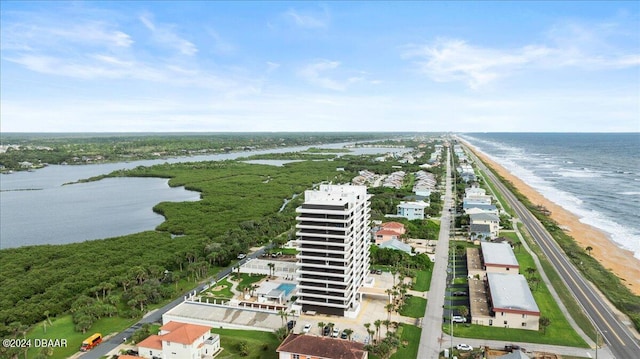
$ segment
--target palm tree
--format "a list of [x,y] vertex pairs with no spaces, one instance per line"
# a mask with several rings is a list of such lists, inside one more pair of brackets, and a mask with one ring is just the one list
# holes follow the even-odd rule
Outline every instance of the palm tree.
[[279,309],[278,314],[281,318],[282,322],[283,327],[287,318],[287,314],[284,310],[280,310]]
[[344,332],[347,336],[349,341],[350,339],[351,341],[351,335],[353,334],[353,330],[349,329],[349,328],[345,329],[344,328]]
[[378,319],[374,321],[374,325],[376,329],[376,336],[378,339],[379,341],[380,335],[379,330],[382,323],[382,321]]
[[589,253],[587,254],[591,255],[591,250],[592,252],[593,248],[594,247],[588,246],[584,249]]
[[317,324],[319,328],[320,334],[321,332],[324,336],[323,329],[325,327],[325,323],[323,322],[318,322]]
[[392,311],[396,308],[395,307],[393,303],[388,303],[385,307],[388,313],[388,320],[390,320]]
[[386,328],[386,332],[385,332],[387,336],[387,333],[389,333],[389,326],[391,325],[391,321],[387,319],[387,320],[382,321],[382,323],[385,327]]
[[275,271],[275,263],[274,263],[271,262],[266,265],[269,267],[269,276],[270,278],[274,275],[272,273],[276,272]]
[[537,270],[536,269],[532,267],[527,267],[525,271],[530,275],[528,276],[532,276]]

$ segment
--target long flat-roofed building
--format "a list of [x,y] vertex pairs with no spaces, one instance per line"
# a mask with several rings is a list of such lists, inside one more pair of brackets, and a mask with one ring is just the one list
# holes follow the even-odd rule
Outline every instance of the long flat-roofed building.
[[369,224],[370,216],[369,195],[366,191],[366,186],[336,185],[321,185],[319,189],[305,191],[305,201],[297,210],[297,247],[299,251],[297,256],[298,292],[297,302],[302,305],[302,311],[353,317],[360,311],[360,295],[356,292],[364,283],[369,267]]
[[488,242],[481,242],[481,252],[483,269],[488,273],[496,273],[519,274],[519,264],[511,247],[507,242],[496,243]]
[[530,330],[539,330],[539,325],[540,311],[531,292],[526,279],[523,275],[514,275],[498,273],[487,273],[488,293],[489,304],[491,316],[487,318],[487,322],[480,322],[474,318],[473,322],[477,324],[500,327],[525,329]]

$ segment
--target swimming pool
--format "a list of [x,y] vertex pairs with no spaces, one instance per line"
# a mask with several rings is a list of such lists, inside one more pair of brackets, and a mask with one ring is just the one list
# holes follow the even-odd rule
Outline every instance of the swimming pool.
[[284,291],[286,297],[287,296],[296,288],[296,285],[292,283],[281,283],[276,289]]

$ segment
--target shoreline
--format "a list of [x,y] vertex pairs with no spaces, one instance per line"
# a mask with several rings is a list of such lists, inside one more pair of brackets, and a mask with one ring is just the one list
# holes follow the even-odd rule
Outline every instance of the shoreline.
[[635,295],[640,295],[640,261],[634,257],[633,252],[617,246],[606,233],[590,225],[581,222],[580,218],[542,195],[529,185],[499,164],[492,160],[485,154],[467,142],[463,141],[475,155],[489,165],[501,176],[512,183],[518,190],[534,204],[541,205],[551,211],[550,217],[562,228],[583,248],[592,247],[591,255],[608,270],[614,273],[629,290]]

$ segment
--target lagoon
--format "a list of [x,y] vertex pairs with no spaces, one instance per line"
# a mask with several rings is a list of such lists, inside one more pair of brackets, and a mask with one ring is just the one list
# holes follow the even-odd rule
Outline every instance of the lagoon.
[[[163,217],[153,212],[152,207],[163,201],[194,201],[199,199],[199,193],[179,188],[169,188],[167,179],[151,178],[109,178],[94,182],[65,185],[79,180],[110,173],[117,170],[166,163],[230,160],[255,154],[294,152],[306,150],[308,146],[256,151],[115,163],[82,165],[53,165],[34,171],[0,175],[0,249],[34,245],[75,243],[90,240],[115,237],[154,229],[164,221]],[[398,152],[405,152],[411,149],[367,148],[356,148],[350,154]],[[321,146],[325,148],[342,148],[346,143]]]

